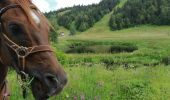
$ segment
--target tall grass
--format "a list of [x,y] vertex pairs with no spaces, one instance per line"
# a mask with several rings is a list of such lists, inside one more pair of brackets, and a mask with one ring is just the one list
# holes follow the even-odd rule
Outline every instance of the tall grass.
[[[148,67],[142,67],[134,69],[125,69],[122,67],[117,68],[111,71],[106,69],[101,65],[95,65],[92,67],[83,66],[79,65],[81,66],[69,68],[71,67],[64,67],[68,75],[68,79],[69,79],[67,86],[65,88],[62,93],[55,97],[53,97],[49,100],[169,100],[170,98],[170,77],[169,79],[170,71],[170,66]],[[8,75],[9,84],[11,88],[11,100],[23,100],[22,97],[21,90],[17,83],[16,79],[15,74],[12,70]],[[29,96],[27,100],[34,100],[32,97],[31,92],[29,92]]]

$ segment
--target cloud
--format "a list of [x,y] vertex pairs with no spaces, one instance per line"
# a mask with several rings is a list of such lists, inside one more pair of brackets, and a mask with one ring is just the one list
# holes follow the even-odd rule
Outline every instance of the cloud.
[[98,3],[102,0],[56,0],[57,4],[56,10],[57,9],[68,7],[71,7],[75,5],[86,5],[94,3]]
[[50,5],[47,1],[48,0],[40,0],[42,1],[38,0],[33,0],[33,3],[43,12],[47,12],[51,10]]
[[33,0],[33,3],[43,12],[48,12],[52,10],[56,10],[62,8],[75,6],[73,5],[86,5],[94,3],[98,3],[102,0]]
[[48,0],[49,6],[50,4],[50,9],[52,10],[56,10],[57,5],[57,1],[55,0]]

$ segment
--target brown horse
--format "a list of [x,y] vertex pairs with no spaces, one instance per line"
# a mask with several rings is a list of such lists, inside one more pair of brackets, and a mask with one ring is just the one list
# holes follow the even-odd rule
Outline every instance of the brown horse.
[[6,81],[5,77],[6,77],[8,69],[8,66],[12,66],[20,76],[22,76],[24,80],[27,75],[30,77],[34,77],[33,81],[31,81],[31,88],[33,95],[34,96],[36,100],[45,100],[51,96],[56,95],[61,91],[66,84],[67,83],[67,79],[66,74],[62,68],[60,66],[50,46],[48,35],[50,31],[51,26],[43,15],[31,1],[32,0],[0,0],[0,100],[4,100],[8,99],[8,93]]

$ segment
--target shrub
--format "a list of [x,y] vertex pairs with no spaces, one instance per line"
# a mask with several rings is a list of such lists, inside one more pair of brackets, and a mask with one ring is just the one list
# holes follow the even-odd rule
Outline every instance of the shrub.
[[138,50],[137,46],[130,44],[115,44],[111,46],[110,51],[111,53],[115,53],[126,52],[132,52],[136,50]]
[[78,41],[80,40],[74,41],[76,40],[70,40],[68,46],[67,45],[68,49],[64,51],[67,53],[115,53],[128,52],[132,52],[139,49],[138,48],[136,45],[134,45],[129,43],[119,42],[107,42],[105,41],[101,42],[103,41],[98,42],[94,41],[80,41],[82,40]]
[[94,51],[90,49],[85,46],[76,46],[78,47],[73,47],[73,48],[66,51],[66,53],[94,53]]
[[166,65],[170,65],[170,56],[166,56],[168,57],[163,57],[161,61],[162,63]]
[[116,64],[113,59],[114,58],[105,58],[101,59],[101,62],[105,64],[104,65],[108,68],[106,69],[110,69],[110,66],[114,66],[112,65]]
[[132,81],[127,81],[120,83],[118,88],[119,88],[118,92],[118,96],[117,99],[120,100],[149,100],[151,97],[151,95],[153,91],[150,85],[149,84],[151,83],[143,80],[130,80]]

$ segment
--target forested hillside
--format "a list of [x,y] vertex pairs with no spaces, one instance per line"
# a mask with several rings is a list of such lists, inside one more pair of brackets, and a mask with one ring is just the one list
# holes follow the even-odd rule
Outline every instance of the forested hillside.
[[[98,4],[94,4],[86,6],[79,5],[79,6],[70,7],[51,12],[45,14],[52,23],[57,30],[58,26],[63,26],[69,30],[71,34],[75,34],[77,30],[78,31],[82,32],[92,27],[95,23],[100,21],[103,17],[109,13],[112,15],[110,16],[109,14],[108,20],[110,20],[107,25],[109,26],[111,30],[120,30],[120,29],[132,27],[143,24],[165,25],[170,25],[170,0],[103,0]],[[122,5],[120,6],[117,5]],[[113,12],[112,14],[110,13]]]
[[110,22],[109,24],[112,30],[119,30],[123,28],[133,27],[134,26],[144,24],[148,24],[165,25],[170,25],[170,0],[128,0],[126,4],[121,8],[119,8],[116,10],[114,12],[111,17]]
[[99,21],[103,16],[113,10],[111,9],[116,5],[118,0],[104,0],[99,3],[100,4],[95,4],[87,6],[76,6],[74,7],[69,11],[61,15],[59,13],[58,18],[58,24],[65,27],[70,30],[74,28],[79,31],[84,31],[93,26],[95,22]]
[[62,9],[58,11],[51,12],[45,15],[49,18],[54,17],[57,19],[57,23],[61,26],[63,26],[68,29],[73,30],[81,31],[81,32],[86,30],[93,26],[94,24],[95,23],[100,20],[103,16],[112,11],[113,8],[115,7],[119,0],[103,0],[98,4],[94,4],[86,6],[80,6],[82,5],[71,7],[73,8],[68,8]]

